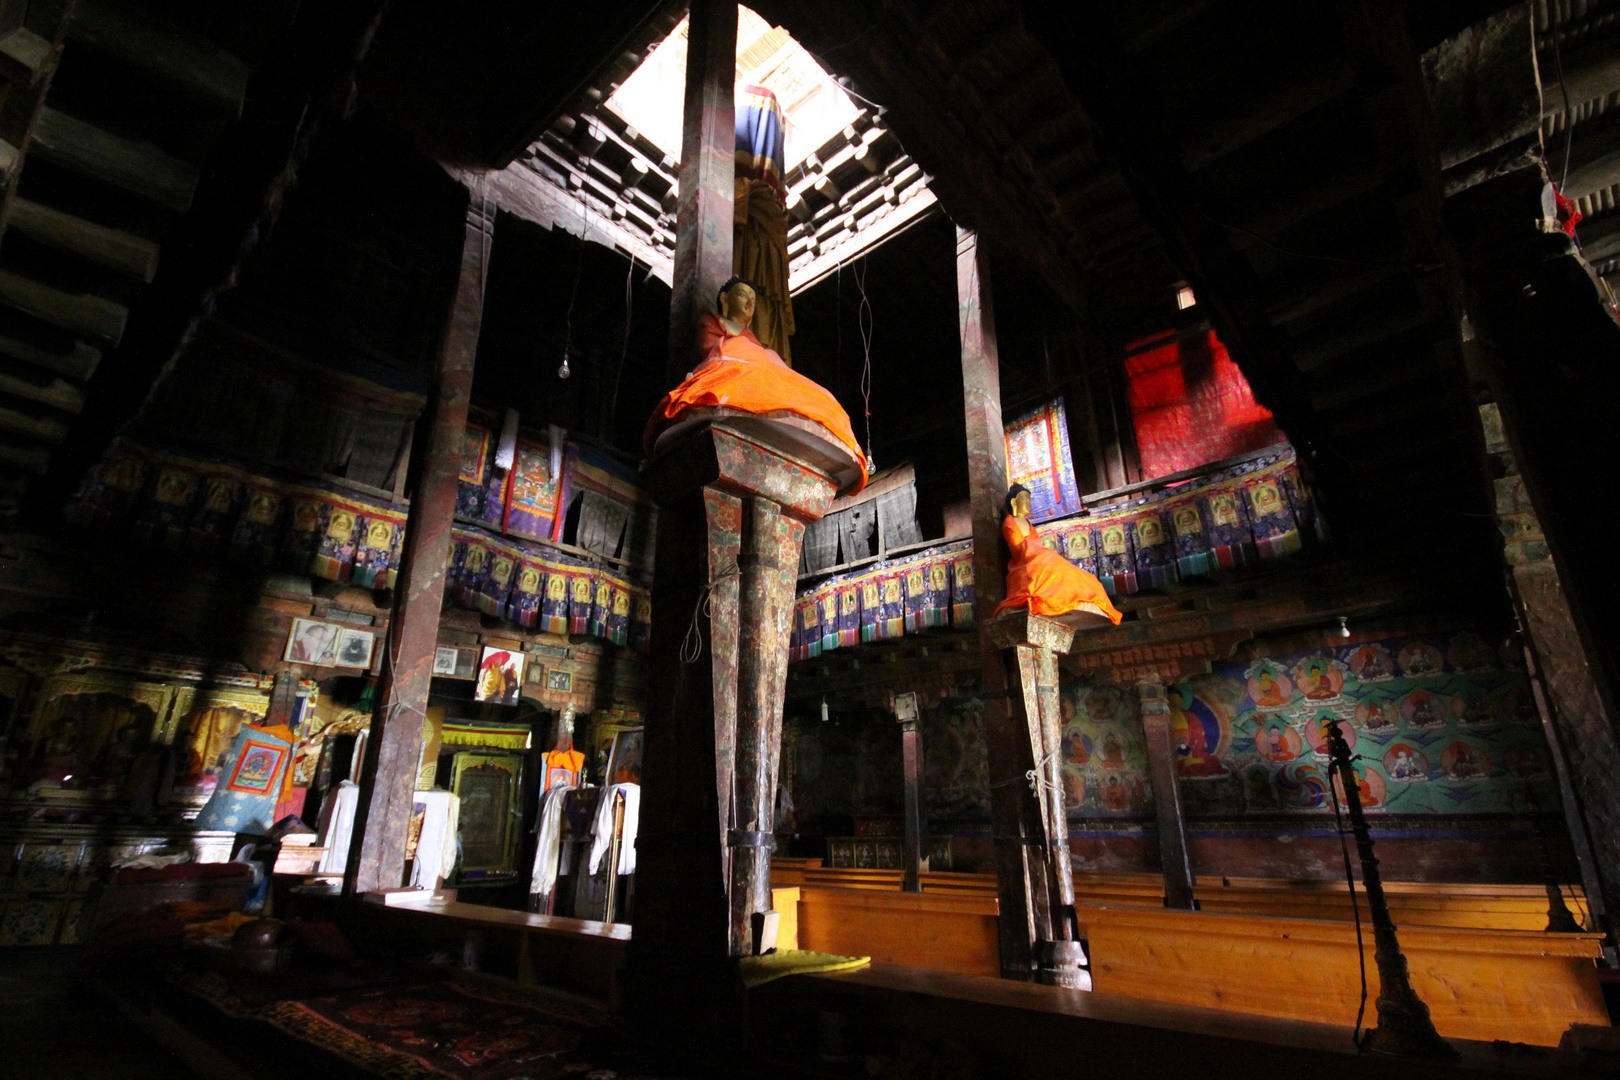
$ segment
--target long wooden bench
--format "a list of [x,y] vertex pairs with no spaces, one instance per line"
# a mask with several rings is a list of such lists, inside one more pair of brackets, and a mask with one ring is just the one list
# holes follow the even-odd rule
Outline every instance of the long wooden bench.
[[999,975],[998,902],[994,896],[933,893],[909,893],[869,888],[836,888],[802,885],[798,907],[798,939],[801,948],[841,955],[871,956],[875,963],[897,964],[965,974]]
[[[1341,921],[1165,910],[1161,908],[1088,906],[1078,912],[1087,934],[1095,990],[1145,1000],[1345,1025],[1354,1023],[1361,993],[1355,928]],[[1556,1045],[1570,1023],[1609,1024],[1594,962],[1602,935],[1406,925],[1399,932],[1415,991],[1428,1005],[1438,1030],[1445,1036]],[[1363,933],[1369,996],[1367,1024],[1374,1023],[1379,985],[1370,931]]]
[[[1406,882],[1389,882],[1384,885],[1396,924],[1538,931],[1546,928],[1548,900],[1543,886]],[[1362,921],[1369,919],[1365,896],[1358,887],[1354,908],[1350,892],[1343,881],[1292,881],[1280,879],[1202,877],[1196,882],[1195,895],[1206,912],[1354,921],[1358,909]],[[1075,875],[1076,899],[1080,904],[1152,906],[1162,902],[1163,878],[1149,874],[1079,874]],[[773,883],[793,883],[823,887],[898,891],[903,877],[900,871],[803,866],[804,859],[780,876],[773,870]],[[923,873],[924,892],[996,896],[994,875],[947,872]],[[1578,922],[1586,923],[1585,893],[1579,887],[1565,887],[1565,903]]]

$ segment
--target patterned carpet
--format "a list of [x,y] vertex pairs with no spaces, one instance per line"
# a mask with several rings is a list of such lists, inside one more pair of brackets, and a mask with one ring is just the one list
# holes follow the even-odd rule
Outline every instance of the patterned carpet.
[[645,1062],[627,1061],[610,1049],[611,1040],[602,1038],[611,1019],[604,1013],[567,1001],[481,985],[476,987],[445,981],[420,981],[407,984],[360,988],[255,1007],[247,1005],[220,974],[175,973],[171,980],[189,992],[205,998],[229,1016],[266,1021],[288,1035],[386,1080],[436,1080],[448,1076],[473,1080],[550,1080],[567,1077],[583,1080],[678,1080],[670,1074],[645,1069]]

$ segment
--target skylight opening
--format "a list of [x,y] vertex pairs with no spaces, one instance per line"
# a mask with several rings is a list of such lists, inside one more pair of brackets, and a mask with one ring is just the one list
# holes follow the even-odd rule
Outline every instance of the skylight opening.
[[[736,79],[738,85],[755,85],[771,90],[776,96],[785,120],[785,167],[790,171],[861,114],[850,95],[782,27],[774,27],[750,8],[739,6]],[[680,158],[688,24],[684,18],[604,104],[673,158]]]

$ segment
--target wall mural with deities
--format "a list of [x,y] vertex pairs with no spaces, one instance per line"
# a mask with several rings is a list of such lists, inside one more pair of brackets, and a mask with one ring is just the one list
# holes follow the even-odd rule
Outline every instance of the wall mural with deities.
[[[1332,813],[1325,732],[1336,723],[1351,748],[1362,801],[1370,811],[1404,814],[1473,814],[1523,812],[1533,804],[1550,810],[1558,805],[1548,752],[1523,669],[1509,647],[1498,650],[1478,633],[1467,632],[1367,640],[1216,664],[1213,671],[1167,687],[1185,801],[1191,818],[1287,813]],[[1151,816],[1152,798],[1133,689],[1103,682],[1065,678],[1062,689],[1066,781],[1071,817],[1145,818]]]

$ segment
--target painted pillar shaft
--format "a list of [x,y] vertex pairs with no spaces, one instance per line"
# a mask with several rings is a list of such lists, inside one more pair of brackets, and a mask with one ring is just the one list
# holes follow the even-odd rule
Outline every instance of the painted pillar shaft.
[[904,862],[903,892],[921,892],[922,841],[925,830],[921,794],[923,758],[918,720],[903,720],[901,724],[902,756],[904,780]]
[[477,345],[481,326],[484,280],[493,231],[494,206],[475,194],[467,209],[459,276],[448,328],[440,352],[432,425],[411,504],[399,569],[385,659],[367,746],[349,864],[345,876],[346,895],[400,886],[410,816],[413,808],[425,714],[432,675]]
[[1185,829],[1185,819],[1180,794],[1175,744],[1170,728],[1169,705],[1162,682],[1152,679],[1138,684],[1139,701],[1158,827],[1161,860],[1165,882],[1165,907],[1194,910],[1193,881]]
[[751,950],[751,914],[770,910],[769,866],[775,762],[772,752],[772,726],[780,726],[780,710],[773,710],[774,688],[767,650],[775,645],[773,598],[779,579],[776,556],[780,509],[767,499],[747,498],[742,503],[743,546],[738,561],[740,571],[737,682],[736,777],[733,824],[727,835],[731,859],[731,955],[747,955]]
[[973,567],[981,662],[980,695],[983,702],[1000,909],[999,930],[1002,976],[1025,981],[1033,979],[1032,942],[1047,935],[1044,862],[1030,856],[1031,845],[1044,841],[1039,812],[1023,778],[1032,764],[1022,751],[1025,744],[1022,702],[1011,696],[1006,657],[988,636],[988,623],[1005,590],[1006,561],[1001,534],[1007,488],[1005,443],[1001,409],[999,365],[985,251],[973,231],[957,228],[957,288],[973,542]]
[[718,288],[732,275],[735,151],[734,94],[738,8],[734,0],[695,0],[690,4],[682,145],[678,182],[679,191],[672,285],[670,332],[666,380],[671,387],[682,381],[696,360],[697,329],[703,316],[715,310]]

